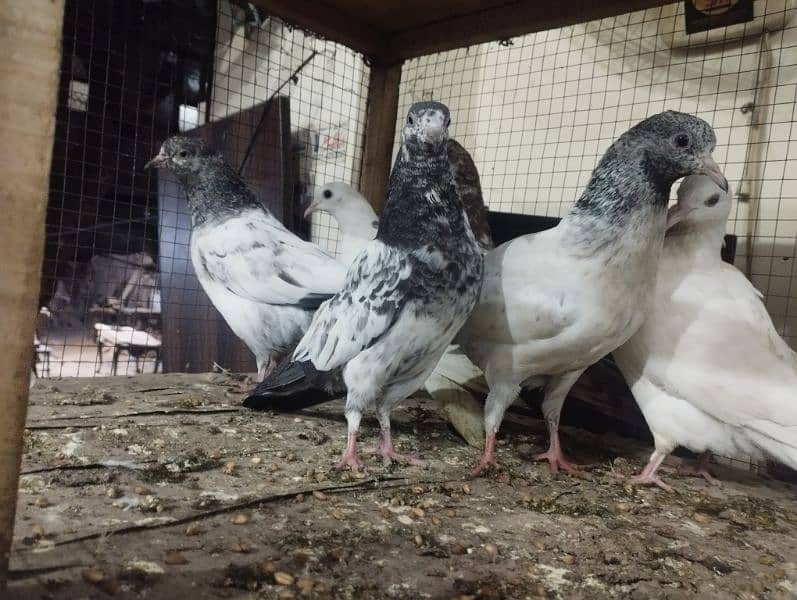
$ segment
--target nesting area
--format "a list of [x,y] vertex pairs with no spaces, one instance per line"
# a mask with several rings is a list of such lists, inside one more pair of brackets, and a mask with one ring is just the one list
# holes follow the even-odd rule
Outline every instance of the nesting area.
[[[42,381],[32,389],[11,568],[10,598],[163,598],[189,594],[193,598],[685,598],[790,598],[797,589],[797,500],[794,486],[738,470],[716,466],[722,487],[709,486],[703,479],[665,473],[679,493],[626,486],[622,481],[645,463],[649,447],[633,440],[565,428],[564,439],[576,459],[593,462],[590,480],[550,476],[547,465],[529,460],[547,444],[544,422],[514,412],[507,415],[501,446],[503,469],[485,478],[468,477],[479,451],[466,445],[422,400],[412,400],[394,414],[397,444],[430,460],[429,470],[408,466],[383,467],[375,458],[367,461],[367,472],[359,475],[333,470],[345,436],[339,400],[292,414],[252,413],[239,408],[241,382],[221,373]],[[365,443],[376,441],[376,423],[364,423]]]

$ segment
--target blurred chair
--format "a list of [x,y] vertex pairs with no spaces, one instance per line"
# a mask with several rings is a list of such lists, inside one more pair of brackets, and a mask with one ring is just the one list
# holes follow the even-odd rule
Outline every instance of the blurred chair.
[[157,373],[160,363],[161,340],[145,331],[137,330],[131,327],[124,326],[120,327],[99,323],[94,324],[97,347],[97,365],[95,373],[99,372],[103,363],[103,348],[108,347],[113,348],[111,368],[112,376],[117,374],[119,356],[123,351],[135,359],[136,373],[141,374],[140,359],[150,353],[154,355],[155,363],[153,372]]

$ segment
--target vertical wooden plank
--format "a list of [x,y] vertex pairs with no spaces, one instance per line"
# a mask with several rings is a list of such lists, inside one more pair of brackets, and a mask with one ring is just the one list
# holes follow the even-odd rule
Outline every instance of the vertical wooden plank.
[[0,203],[5,213],[0,222],[0,336],[4,343],[4,356],[0,363],[0,515],[0,591],[6,587],[9,555],[12,538],[31,368],[32,344],[43,254],[45,215],[55,120],[64,0],[1,0],[0,5],[0,89]]
[[401,64],[385,65],[377,63],[371,66],[366,116],[363,163],[360,180],[360,191],[372,204],[376,212],[380,213],[386,198],[387,185],[392,161],[394,134],[397,117],[401,71]]

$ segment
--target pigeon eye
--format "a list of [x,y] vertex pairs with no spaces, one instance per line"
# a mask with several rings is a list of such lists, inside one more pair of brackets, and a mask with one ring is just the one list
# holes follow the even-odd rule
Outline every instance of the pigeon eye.
[[677,135],[674,140],[676,146],[681,147],[679,148],[684,148],[688,147],[690,143],[690,139],[688,135],[683,133]]
[[710,197],[704,202],[705,206],[711,207],[716,205],[718,203],[719,199],[719,194],[715,194]]
[[412,115],[408,115],[407,121],[409,125],[414,125],[414,119]]
[[182,158],[186,158],[188,155],[188,151],[186,150],[182,150],[179,152],[179,156]]
[[333,194],[332,194],[331,190],[327,189],[323,191],[323,196],[326,200],[327,199],[331,198]]

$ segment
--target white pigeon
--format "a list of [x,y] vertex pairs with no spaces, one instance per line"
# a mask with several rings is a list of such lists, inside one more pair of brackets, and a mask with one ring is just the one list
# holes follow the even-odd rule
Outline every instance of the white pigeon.
[[449,112],[444,104],[422,101],[411,106],[403,130],[399,157],[391,173],[387,200],[376,238],[355,258],[342,291],[319,308],[309,329],[294,351],[294,361],[308,361],[320,372],[341,369],[347,392],[345,413],[348,424],[348,442],[338,467],[360,468],[356,450],[356,439],[363,410],[375,405],[383,436],[379,451],[386,462],[408,459],[395,452],[390,431],[390,412],[394,406],[422,385],[477,301],[481,280],[483,259],[455,187],[447,155]]
[[320,187],[316,192],[313,200],[304,212],[304,217],[308,218],[312,213],[323,212],[329,214],[336,220],[339,230],[339,237],[337,249],[337,259],[348,268],[355,258],[376,235],[378,227],[378,218],[369,201],[350,185],[342,182],[331,182]]
[[584,370],[627,340],[643,322],[652,300],[656,269],[663,242],[670,187],[679,177],[704,171],[721,183],[725,181],[711,154],[715,145],[715,134],[707,122],[690,115],[669,111],[645,119],[620,137],[605,153],[579,201],[555,228],[509,241],[487,255],[480,301],[457,338],[471,360],[483,370],[490,389],[485,406],[485,450],[475,475],[496,464],[495,438],[506,408],[514,401],[523,385],[543,385],[546,391],[542,407],[550,435],[550,448],[537,459],[547,459],[553,472],[560,467],[575,475],[580,472],[565,459],[558,440],[559,414],[568,392]]
[[705,176],[687,177],[678,190],[678,202],[669,212],[668,230],[658,271],[653,310],[638,332],[613,354],[653,434],[655,449],[645,469],[631,482],[669,488],[656,474],[664,458],[679,445],[699,453],[710,451],[726,457],[765,456],[797,469],[797,355],[779,336],[757,290],[739,270],[721,260],[720,251],[731,206],[731,195]]
[[202,139],[174,136],[164,141],[159,154],[144,167],[165,167],[175,174],[185,189],[192,218],[191,259],[199,281],[211,301],[233,331],[255,355],[259,379],[263,379],[280,358],[293,348],[310,324],[314,310],[324,301],[340,290],[345,279],[346,270],[340,263],[313,244],[302,240],[287,229],[261,204],[236,172],[220,156],[212,154]]

